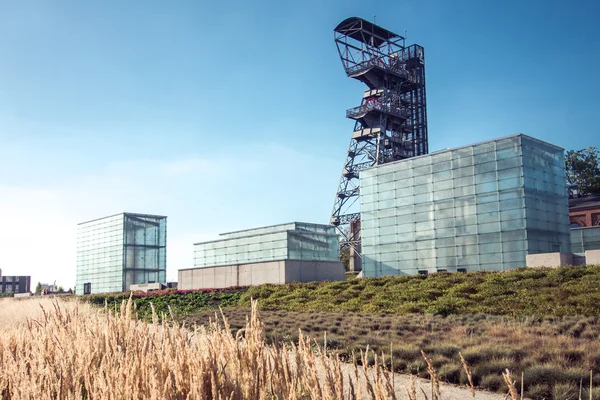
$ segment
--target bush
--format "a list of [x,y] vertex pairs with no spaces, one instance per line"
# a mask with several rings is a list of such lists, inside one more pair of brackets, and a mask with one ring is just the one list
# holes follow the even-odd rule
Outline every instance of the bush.
[[578,391],[576,387],[572,384],[566,383],[558,383],[553,386],[552,391],[552,399],[557,400],[576,400],[578,397]]
[[482,377],[488,375],[496,375],[501,377],[501,374],[507,369],[512,369],[515,363],[514,359],[505,357],[501,358],[493,358],[489,360],[482,362],[476,365],[473,370],[473,374]]
[[479,384],[481,387],[491,391],[497,391],[500,389],[505,387],[506,385],[501,375],[494,374],[490,374],[482,377]]
[[524,374],[524,384],[527,386],[542,383],[553,383],[561,380],[565,375],[562,368],[560,366],[548,365],[535,365],[525,369]]
[[[600,389],[593,388],[592,391],[592,400],[600,400]],[[584,387],[582,391],[582,399],[589,399],[590,397],[589,387],[587,388]]]
[[525,396],[533,400],[539,400],[550,399],[551,393],[550,387],[546,384],[534,384],[530,386],[525,385]]
[[439,379],[451,383],[458,384],[460,381],[460,375],[463,370],[462,366],[457,363],[446,363],[441,366],[437,371]]
[[407,345],[397,348],[393,348],[392,354],[396,363],[396,360],[411,361],[422,358],[420,353],[421,349],[419,346],[413,344],[411,345]]

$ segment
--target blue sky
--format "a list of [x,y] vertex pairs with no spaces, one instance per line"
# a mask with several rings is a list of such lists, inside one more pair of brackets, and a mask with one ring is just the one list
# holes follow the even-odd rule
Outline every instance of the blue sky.
[[213,238],[219,232],[298,220],[327,223],[353,124],[344,118],[345,109],[360,104],[362,84],[345,77],[333,40],[333,28],[346,17],[361,16],[400,34],[425,47],[430,151],[437,150],[521,132],[572,150],[600,144],[597,117],[600,113],[600,36],[596,26],[600,3],[595,1],[325,1],[239,1],[217,2],[187,1],[0,1],[0,221],[0,266],[4,274],[31,274],[34,282],[57,282],[67,287],[74,285],[77,222],[125,211],[168,215],[168,277],[175,281],[177,269],[192,266],[192,242]]

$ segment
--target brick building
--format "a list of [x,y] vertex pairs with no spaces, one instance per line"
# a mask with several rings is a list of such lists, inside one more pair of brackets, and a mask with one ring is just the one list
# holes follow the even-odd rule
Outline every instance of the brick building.
[[572,228],[585,227],[600,226],[600,194],[593,194],[585,196],[569,198],[569,208],[570,224]]

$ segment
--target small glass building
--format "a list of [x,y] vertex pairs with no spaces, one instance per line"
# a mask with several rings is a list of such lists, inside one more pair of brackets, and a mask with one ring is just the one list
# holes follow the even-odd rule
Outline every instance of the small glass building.
[[296,222],[221,234],[218,240],[194,244],[194,264],[195,268],[248,263],[281,260],[339,261],[339,239],[334,226]]
[[600,226],[596,226],[594,227],[571,228],[571,237],[572,253],[585,253],[586,250],[600,250]]
[[76,294],[86,294],[128,291],[131,284],[157,283],[166,283],[166,217],[162,216],[130,213],[123,213],[78,224],[77,245],[76,278]]
[[519,134],[504,138],[438,152],[378,166],[360,172],[363,273],[365,277],[447,271],[505,270],[525,265],[527,254],[571,251],[564,153],[564,149],[525,135]]

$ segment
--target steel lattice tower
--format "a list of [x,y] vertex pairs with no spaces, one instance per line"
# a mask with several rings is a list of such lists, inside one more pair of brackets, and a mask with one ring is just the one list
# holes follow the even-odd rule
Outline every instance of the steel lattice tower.
[[363,82],[368,88],[364,93],[360,106],[346,110],[346,117],[356,121],[342,173],[330,221],[343,237],[341,245],[350,249],[351,270],[360,270],[361,246],[359,197],[359,171],[369,167],[428,153],[424,55],[423,47],[415,44],[406,47],[405,38],[361,18],[353,17],[342,21],[334,30],[334,39],[347,76]]

